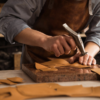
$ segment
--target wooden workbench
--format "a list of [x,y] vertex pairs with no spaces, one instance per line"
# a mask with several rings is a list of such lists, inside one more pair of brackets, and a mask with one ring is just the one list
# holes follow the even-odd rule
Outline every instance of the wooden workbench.
[[[23,78],[25,83],[22,84],[36,84],[26,75],[24,75],[26,74],[22,72],[24,71],[18,70],[17,71],[15,70],[10,71],[12,70],[8,71],[0,71],[0,79],[5,79],[9,77],[19,77]],[[98,81],[78,81],[74,82],[59,82],[57,83],[63,86],[67,86],[78,85],[83,85],[85,87],[89,87],[94,86],[92,87],[99,86],[100,86],[100,82]],[[54,97],[50,98],[46,98],[34,99],[28,99],[31,100],[85,100],[83,99],[88,100],[100,100],[100,98],[77,98],[63,97]],[[0,85],[0,89],[1,88],[7,87],[7,85]]]

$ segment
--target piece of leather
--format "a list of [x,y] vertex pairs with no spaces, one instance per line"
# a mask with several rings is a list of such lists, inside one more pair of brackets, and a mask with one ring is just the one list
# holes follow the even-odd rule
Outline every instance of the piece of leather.
[[[89,13],[88,4],[89,0],[75,1],[77,0],[54,0],[53,7],[52,9],[49,9],[49,4],[50,0],[47,0],[43,8],[39,17],[35,23],[33,27],[33,29],[35,29],[44,33],[48,35],[54,36],[68,34],[65,29],[64,29],[62,25],[65,23],[67,23],[69,27],[71,27],[74,31],[79,32],[83,30],[87,23],[89,18]],[[32,60],[37,62],[41,62],[41,63],[46,61],[50,58],[47,57],[54,57],[56,58],[54,54],[50,52],[48,52],[42,48],[38,47],[26,46],[27,50],[28,53]],[[66,58],[72,56],[76,54],[76,51],[73,51],[73,49],[69,55],[63,54],[65,55],[58,57],[61,58]]]
[[4,93],[6,94],[1,94],[0,96],[0,100],[2,100],[9,97],[10,95],[11,97],[10,93]]
[[[17,90],[16,88],[12,87],[9,87],[5,88],[1,88],[0,91],[0,98],[3,98],[1,99],[0,100],[24,100],[28,98],[29,98],[29,97],[21,95]],[[9,97],[4,97],[7,96]]]
[[77,97],[97,97],[97,98],[99,97],[100,99],[100,87],[83,87],[82,85],[70,86],[62,86],[55,83],[42,83],[40,84],[36,84],[22,85],[14,87],[1,88],[0,91],[0,100],[24,100],[34,98],[42,98],[47,97],[62,96]]
[[46,71],[58,71],[58,69],[54,68],[50,68],[38,63],[35,63],[35,66],[37,70]]
[[92,66],[90,66],[82,65],[77,62],[76,62],[72,64],[71,64],[67,61],[63,59],[54,59],[54,60],[46,62],[39,64],[40,63],[35,63],[35,66],[37,70],[46,71],[58,71],[57,67],[70,67],[83,68],[87,68]]
[[[90,88],[85,88],[83,89],[87,89],[91,91],[89,94],[89,92],[84,94],[84,93],[79,92],[81,93],[77,94],[77,93],[70,96],[75,97],[100,97],[100,87],[88,87]],[[84,90],[80,90],[82,91]],[[86,93],[86,90],[85,91]]]
[[11,85],[15,85],[17,83],[14,83],[8,80],[0,80],[0,81],[2,84]]
[[76,86],[66,86],[68,87],[64,86],[61,86],[54,83],[55,84],[43,83],[42,84],[28,85],[21,86],[17,86],[17,88],[18,92],[22,94],[22,95],[29,96],[33,96],[35,98],[40,97],[44,97],[59,96],[64,95],[68,96],[74,93],[76,93],[76,90],[77,92],[79,88],[79,90],[84,87],[80,86],[82,85]]
[[92,69],[90,70],[98,74],[99,76],[100,74],[100,68],[94,68],[96,69]]
[[54,60],[42,63],[40,63],[51,68],[54,68],[64,66],[68,66],[69,64],[70,63],[63,59],[54,59]]
[[77,62],[76,62],[72,64],[71,64],[67,61],[63,59],[57,59],[43,63],[40,63],[51,68],[61,67],[65,66],[66,68],[67,66],[70,67],[83,68],[87,68],[92,66],[90,66],[82,65]]
[[41,64],[37,63],[35,63],[36,70],[37,69],[46,69],[49,68]]
[[70,64],[70,67],[83,68],[88,68],[92,66],[90,66],[79,64],[78,62],[74,62],[76,63]]
[[73,67],[82,69],[87,68],[93,68],[95,66],[96,68],[95,69],[91,69],[91,71],[95,72],[100,75],[100,68],[96,67],[97,65],[93,65],[89,66],[85,65],[82,65],[77,62],[76,62],[72,64],[70,64],[67,60],[61,59],[53,59],[55,60],[45,62],[43,63],[35,63],[35,66],[37,70],[46,71],[58,71],[57,67],[58,68],[61,67],[59,68],[64,67]]
[[23,79],[19,77],[14,77],[12,78],[6,78],[10,81],[16,83],[23,83]]
[[19,77],[14,77],[12,78],[2,79],[0,80],[0,84],[15,85],[18,83],[23,83],[23,79]]

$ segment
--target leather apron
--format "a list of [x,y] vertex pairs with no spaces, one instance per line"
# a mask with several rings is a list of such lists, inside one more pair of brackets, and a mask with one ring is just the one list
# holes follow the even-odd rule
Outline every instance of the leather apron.
[[[54,36],[68,34],[68,32],[64,29],[62,25],[65,23],[67,23],[74,31],[79,32],[83,30],[87,23],[89,19],[89,8],[88,6],[89,0],[77,0],[79,1],[75,0],[47,0],[43,8],[39,17],[36,21],[33,27],[33,29],[40,31],[48,35]],[[49,52],[48,52],[42,48],[40,47],[34,47],[26,45],[25,48],[28,55],[30,56],[31,62],[34,61],[41,63],[47,61],[51,60],[51,58],[56,58],[55,55]],[[68,55],[65,55],[65,54],[59,57],[60,58],[66,59],[67,58],[74,55],[77,52],[75,51],[70,51],[72,52]]]

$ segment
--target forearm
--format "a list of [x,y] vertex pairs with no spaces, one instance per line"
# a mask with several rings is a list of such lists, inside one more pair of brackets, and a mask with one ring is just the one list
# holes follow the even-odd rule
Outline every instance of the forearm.
[[100,48],[99,47],[96,43],[92,42],[88,42],[85,47],[85,51],[89,53],[88,54],[92,56],[93,57],[98,53]]
[[16,41],[20,43],[26,44],[32,46],[37,46],[41,47],[42,44],[45,39],[46,39],[47,35],[42,33],[42,32],[37,31],[30,28],[27,28],[25,29],[18,34],[14,39]]

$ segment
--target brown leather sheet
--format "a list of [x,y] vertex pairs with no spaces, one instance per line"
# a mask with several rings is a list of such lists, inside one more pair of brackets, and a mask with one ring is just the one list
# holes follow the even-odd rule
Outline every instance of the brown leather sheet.
[[70,86],[60,86],[59,84],[51,83],[41,83],[43,84],[38,84],[22,85],[14,87],[1,88],[0,91],[0,100],[24,100],[32,98],[41,98],[48,97],[63,96],[65,97],[66,95],[66,99],[68,97],[95,97],[100,98],[100,87],[83,87],[82,85]]

